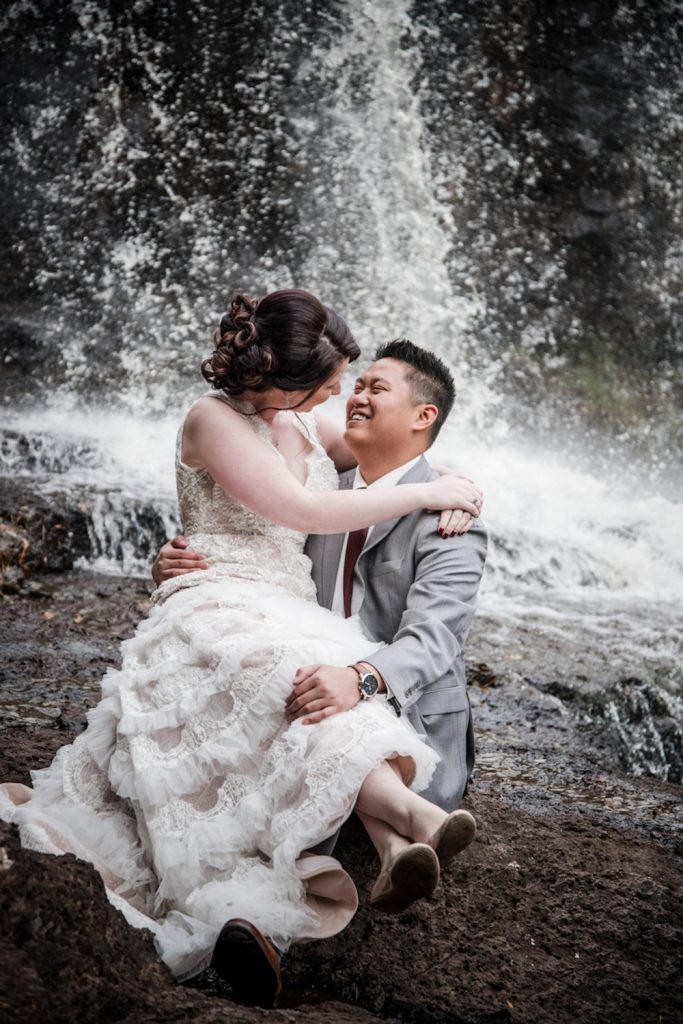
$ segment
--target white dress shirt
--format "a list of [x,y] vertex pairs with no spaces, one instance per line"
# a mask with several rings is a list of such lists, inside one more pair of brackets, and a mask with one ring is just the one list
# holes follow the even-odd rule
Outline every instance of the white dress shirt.
[[[366,488],[385,488],[395,486],[399,481],[420,459],[421,454],[408,462],[396,468],[379,478],[370,485],[366,484],[358,468],[356,468],[353,489]],[[334,594],[332,604],[332,611],[344,617],[345,613],[343,595],[343,571],[348,539],[347,533],[342,547],[337,571]],[[354,575],[351,605],[352,614],[357,614],[360,608],[361,600],[360,588]],[[369,527],[366,543],[371,536],[373,527]]]

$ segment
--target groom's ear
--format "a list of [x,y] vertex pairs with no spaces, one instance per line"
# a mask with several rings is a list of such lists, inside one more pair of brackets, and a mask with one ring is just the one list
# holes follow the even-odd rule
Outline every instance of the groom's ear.
[[433,425],[439,415],[439,411],[437,405],[424,403],[415,407],[415,415],[413,425],[413,429],[417,432],[427,431],[430,432]]

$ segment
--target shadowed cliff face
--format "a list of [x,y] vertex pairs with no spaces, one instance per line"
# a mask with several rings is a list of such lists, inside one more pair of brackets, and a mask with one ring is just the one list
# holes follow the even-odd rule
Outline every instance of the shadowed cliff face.
[[282,284],[307,284],[338,305],[372,338],[404,330],[486,374],[497,392],[524,398],[508,409],[509,420],[543,426],[556,406],[595,426],[618,426],[637,434],[650,410],[666,425],[663,436],[676,439],[681,349],[681,91],[679,67],[683,14],[675,0],[540,4],[533,1],[445,4],[399,0],[380,6],[345,0],[314,10],[312,4],[194,2],[91,3],[81,0],[28,4],[15,0],[2,17],[5,145],[0,164],[8,183],[0,279],[6,364],[14,397],[25,395],[36,360],[49,381],[76,391],[138,393],[161,405],[171,386],[191,380],[211,324],[231,286],[260,291]]
[[[197,282],[211,294],[224,284],[211,275],[221,272],[222,245],[239,243],[245,267],[253,257],[297,242],[296,205],[278,203],[292,188],[300,171],[289,164],[283,120],[297,105],[302,89],[299,69],[313,43],[324,43],[329,31],[319,25],[311,5],[275,2],[222,4],[209,0],[193,3],[90,3],[77,0],[23,4],[9,4],[3,23],[6,45],[2,68],[9,96],[4,127],[11,144],[3,159],[12,188],[7,242],[20,258],[4,280],[4,298],[80,294],[96,306],[98,277],[109,263],[112,249],[123,239],[150,242],[164,265],[139,262],[136,275],[139,287],[181,285],[189,291],[188,264],[205,259],[204,274]],[[198,235],[207,233],[209,243],[197,254]]]
[[[284,110],[297,104],[293,78],[311,42],[315,21],[310,5],[185,3],[103,4],[64,0],[58,3],[11,4],[1,23],[6,44],[2,71],[9,97],[3,127],[8,144],[1,161],[10,186],[2,245],[6,259],[0,285],[6,320],[5,341],[16,361],[29,345],[37,354],[47,379],[76,389],[124,391],[134,369],[131,363],[163,344],[164,371],[173,378],[194,378],[197,346],[204,345],[213,303],[222,304],[230,284],[257,287],[252,268],[264,255],[286,251],[295,264],[300,240],[292,191],[300,173],[285,145]],[[29,382],[18,365],[16,391],[20,397]],[[145,389],[153,388],[156,376],[152,367]]]
[[499,389],[520,395],[534,419],[555,397],[599,427],[620,419],[636,427],[639,405],[652,408],[674,385],[680,398],[683,313],[681,298],[683,195],[680,176],[683,95],[679,71],[683,24],[681,4],[664,0],[650,4],[590,1],[561,4],[526,2],[462,3],[455,12],[418,0],[414,8],[421,35],[427,118],[434,159],[457,223],[450,269],[456,280],[473,281],[486,297],[476,330],[482,363],[500,354]]

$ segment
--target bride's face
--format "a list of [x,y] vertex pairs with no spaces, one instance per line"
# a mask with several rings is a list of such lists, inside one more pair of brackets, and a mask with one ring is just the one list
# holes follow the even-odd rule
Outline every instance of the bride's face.
[[342,378],[349,364],[349,359],[345,358],[326,381],[305,401],[300,406],[296,403],[306,397],[307,392],[289,392],[291,408],[297,412],[304,411],[309,411],[328,400],[331,396],[340,394]]

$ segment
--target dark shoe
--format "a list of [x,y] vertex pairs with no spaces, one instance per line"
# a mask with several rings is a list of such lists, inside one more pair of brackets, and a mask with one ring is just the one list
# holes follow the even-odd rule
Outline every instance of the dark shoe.
[[432,894],[439,882],[440,872],[437,855],[430,845],[419,843],[413,843],[395,857],[377,878],[370,895],[370,905],[375,909],[391,914],[401,914],[413,903]]
[[267,1008],[274,1008],[281,989],[280,956],[274,947],[253,924],[243,919],[230,919],[222,929],[215,944],[211,965],[231,987],[234,1000],[242,1004]]
[[468,812],[464,810],[456,810],[448,815],[444,822],[428,841],[429,846],[435,850],[439,861],[440,868],[444,869],[454,857],[471,844],[476,835],[476,825],[474,817]]

